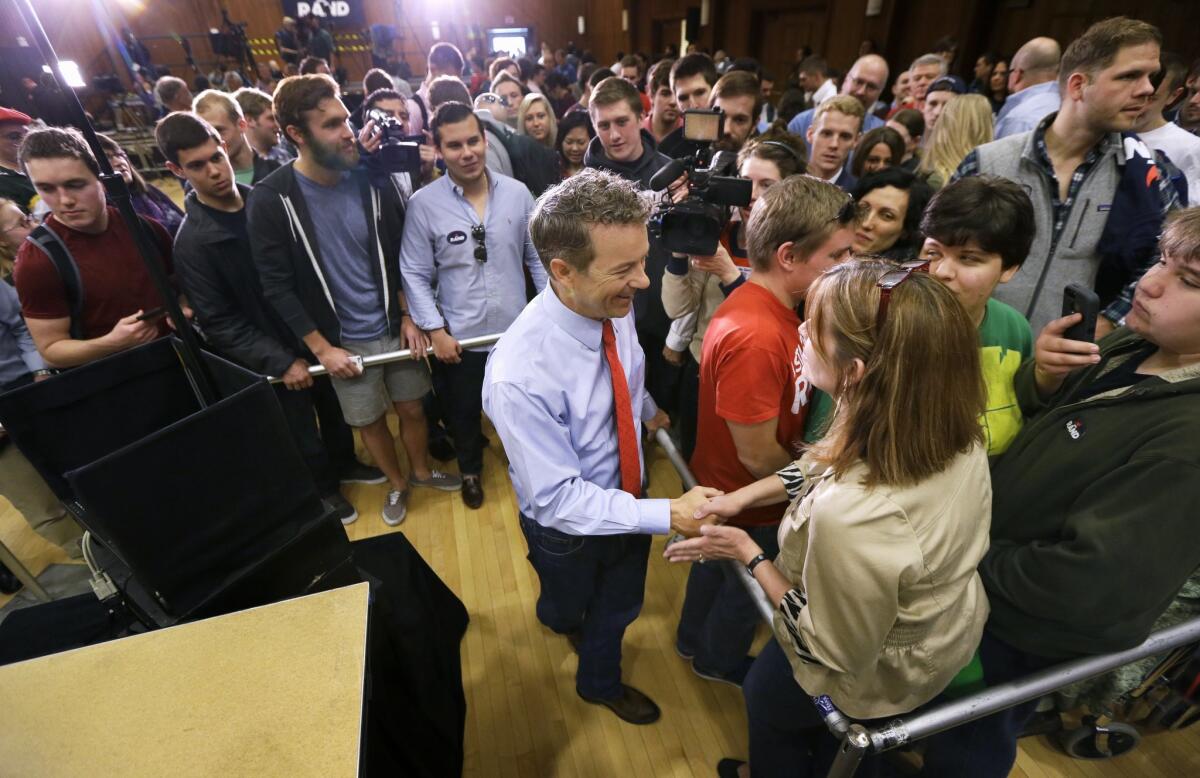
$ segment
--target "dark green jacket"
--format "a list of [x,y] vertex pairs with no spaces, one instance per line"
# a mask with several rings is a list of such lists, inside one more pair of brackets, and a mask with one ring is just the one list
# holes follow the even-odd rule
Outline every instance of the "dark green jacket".
[[1014,380],[1026,422],[1020,434],[993,467],[992,545],[979,568],[992,606],[989,629],[1001,639],[1030,654],[1058,658],[1115,651],[1139,644],[1200,562],[1200,364],[1087,399],[1087,386],[1128,358],[1145,342],[1127,329],[1121,329],[1101,341],[1101,363],[1075,373],[1047,403],[1036,397],[1032,359],[1024,364]]

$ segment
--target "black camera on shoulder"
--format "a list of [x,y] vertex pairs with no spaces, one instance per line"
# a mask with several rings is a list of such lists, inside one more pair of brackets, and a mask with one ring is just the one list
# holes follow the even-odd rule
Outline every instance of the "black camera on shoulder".
[[736,177],[736,153],[729,151],[714,151],[713,145],[723,137],[724,114],[718,110],[693,110],[684,112],[684,135],[687,140],[707,145],[695,154],[672,162],[657,172],[649,181],[651,189],[657,192],[665,190],[682,175],[687,174],[688,197],[676,204],[668,191],[650,219],[650,230],[672,253],[705,256],[714,255],[727,217],[726,207],[747,207],[753,194],[750,180]]
[[380,168],[388,173],[407,172],[414,175],[419,173],[421,165],[420,147],[424,142],[424,137],[420,135],[410,136],[405,134],[405,129],[402,123],[391,114],[379,108],[373,108],[366,112],[364,122],[371,119],[382,134],[381,146],[372,154],[372,160]]

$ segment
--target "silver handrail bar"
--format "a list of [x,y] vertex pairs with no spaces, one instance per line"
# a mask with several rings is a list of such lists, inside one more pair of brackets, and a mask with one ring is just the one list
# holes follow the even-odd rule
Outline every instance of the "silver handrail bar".
[[[675,446],[666,429],[660,428],[653,433],[656,441],[680,476],[685,491],[699,485],[681,454]],[[774,608],[757,582],[744,566],[732,560],[728,563],[738,572],[738,576],[750,595],[760,615],[769,626],[773,622]]]
[[[1099,676],[1125,665],[1193,643],[1200,642],[1200,616],[1154,633],[1137,646],[1123,651],[1072,660],[1043,670],[1021,679],[993,686],[974,694],[942,704],[909,718],[899,717],[880,727],[871,728],[843,719],[841,723],[825,719],[835,735],[843,738],[842,746],[828,774],[828,778],[846,778],[853,775],[867,753],[882,753],[1041,697],[1078,682]],[[665,429],[658,429],[654,437],[679,474],[686,491],[698,484]],[[761,588],[742,566],[733,562],[764,620],[771,624],[774,611]]]
[[[382,353],[361,358],[363,368],[411,359],[414,353],[410,348],[396,351]],[[500,339],[501,333],[459,340],[460,347],[464,350],[492,345]],[[314,377],[324,375],[328,372],[323,365],[317,364],[309,367],[309,374]],[[282,377],[268,377],[268,382],[274,384],[282,382]],[[429,347],[425,352],[426,357],[434,354],[433,348]]]

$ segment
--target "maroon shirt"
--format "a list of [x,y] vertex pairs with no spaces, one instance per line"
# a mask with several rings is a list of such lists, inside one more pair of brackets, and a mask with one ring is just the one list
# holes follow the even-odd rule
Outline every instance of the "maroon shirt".
[[[51,216],[45,222],[66,244],[78,267],[83,293],[81,320],[83,339],[92,339],[108,334],[119,320],[140,310],[149,311],[164,305],[139,255],[132,234],[116,209],[110,206],[108,210],[108,228],[100,234],[86,234],[67,227]],[[71,308],[63,281],[53,263],[40,248],[26,241],[18,252],[13,276],[24,316],[29,319],[58,319],[71,317]],[[153,232],[160,258],[168,275],[173,274],[171,238],[163,227],[152,219],[146,219]],[[170,332],[164,319],[159,322],[160,335]]]

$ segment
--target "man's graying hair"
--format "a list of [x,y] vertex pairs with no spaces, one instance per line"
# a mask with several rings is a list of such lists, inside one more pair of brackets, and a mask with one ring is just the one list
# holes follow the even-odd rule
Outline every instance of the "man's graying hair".
[[636,184],[611,173],[594,169],[585,169],[547,191],[538,199],[529,223],[531,238],[544,266],[549,270],[550,261],[557,256],[578,270],[586,271],[596,255],[588,227],[618,225],[646,225],[651,204],[643,198]]

